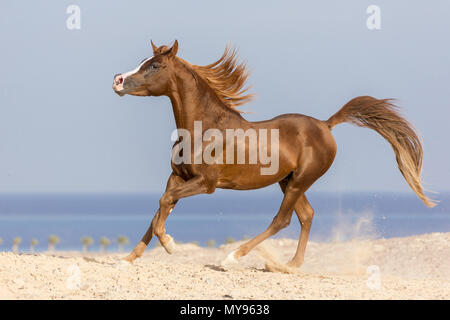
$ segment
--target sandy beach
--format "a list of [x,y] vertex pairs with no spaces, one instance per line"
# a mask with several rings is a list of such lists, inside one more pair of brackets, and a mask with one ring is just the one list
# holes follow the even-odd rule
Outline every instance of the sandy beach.
[[161,247],[149,250],[143,257],[127,268],[118,268],[114,266],[124,254],[64,252],[29,254],[0,253],[0,299],[7,299],[450,299],[450,233],[433,233],[412,237],[325,243],[309,242],[305,262],[299,270],[269,271],[276,269],[277,263],[287,262],[295,251],[297,241],[290,239],[275,239],[269,240],[241,260],[237,266],[226,268],[220,267],[220,261],[231,251],[238,246],[240,242],[221,246],[217,248],[203,248],[193,244],[178,244],[176,252],[170,256]]

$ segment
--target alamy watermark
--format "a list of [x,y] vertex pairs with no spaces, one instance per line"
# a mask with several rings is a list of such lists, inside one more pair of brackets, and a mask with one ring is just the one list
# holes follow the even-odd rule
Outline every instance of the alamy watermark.
[[375,5],[371,5],[366,9],[366,13],[370,15],[369,16],[366,21],[366,25],[369,30],[380,30],[381,28],[381,10],[379,6]]
[[66,13],[69,14],[69,15],[66,21],[66,25],[67,29],[72,30],[77,30],[81,29],[81,10],[79,6],[77,5],[69,5],[66,10]]
[[70,290],[77,290],[81,288],[81,271],[78,265],[73,264],[68,267],[66,271],[69,275],[66,280],[66,288]]
[[225,129],[225,138],[222,130],[211,128],[203,131],[202,125],[202,121],[194,121],[193,137],[191,137],[191,131],[184,129],[180,129],[174,130],[171,137],[172,141],[180,141],[173,147],[172,154],[172,162],[177,165],[183,164],[200,164],[204,163],[209,165],[216,164],[261,164],[260,171],[261,175],[273,175],[277,173],[279,168],[279,129],[260,129],[258,130],[251,128],[245,130],[241,128],[233,129]]
[[366,270],[366,274],[369,276],[366,281],[366,285],[369,289],[376,290],[380,289],[381,287],[381,274],[379,266],[375,265],[369,265]]

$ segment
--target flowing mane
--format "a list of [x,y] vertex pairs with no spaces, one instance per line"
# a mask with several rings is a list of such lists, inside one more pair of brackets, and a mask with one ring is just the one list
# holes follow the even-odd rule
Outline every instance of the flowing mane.
[[180,58],[179,59],[193,70],[196,74],[202,78],[217,95],[220,100],[228,107],[238,112],[243,112],[235,108],[249,102],[253,99],[254,95],[246,93],[250,87],[246,87],[246,81],[250,73],[244,62],[239,62],[238,59],[236,50],[227,45],[223,54],[217,61],[205,66],[194,65]]

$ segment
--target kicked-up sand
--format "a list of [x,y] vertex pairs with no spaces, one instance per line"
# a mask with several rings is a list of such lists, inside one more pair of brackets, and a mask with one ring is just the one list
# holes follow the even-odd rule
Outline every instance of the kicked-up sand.
[[7,299],[450,299],[450,233],[434,233],[401,238],[321,243],[309,241],[304,265],[299,270],[283,269],[283,264],[293,256],[298,240],[286,239],[274,239],[265,241],[262,245],[240,260],[238,265],[224,269],[219,264],[240,242],[222,246],[218,248],[205,248],[192,244],[178,244],[175,252],[170,256],[161,247],[149,250],[143,257],[127,268],[114,267],[123,254],[109,254],[66,252],[28,254],[0,253],[0,299]]

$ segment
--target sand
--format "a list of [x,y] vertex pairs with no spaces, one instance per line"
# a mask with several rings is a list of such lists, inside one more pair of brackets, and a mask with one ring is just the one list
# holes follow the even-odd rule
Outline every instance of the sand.
[[280,262],[287,262],[295,251],[297,241],[290,239],[268,239],[259,250],[254,250],[247,256],[242,258],[237,266],[225,269],[220,266],[220,262],[227,254],[238,246],[239,242],[215,248],[203,248],[193,244],[178,244],[175,254],[169,255],[161,247],[150,250],[126,270],[113,267],[123,254],[110,254],[65,252],[29,254],[0,253],[0,299],[7,299],[450,299],[450,233],[434,233],[410,237],[325,243],[309,242],[304,266],[292,273],[270,272],[266,267],[267,252]]

